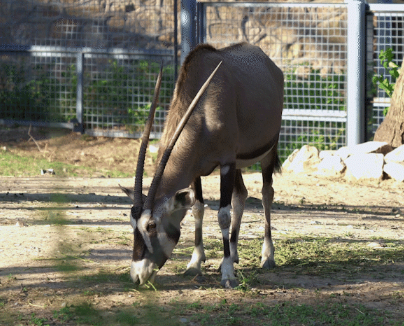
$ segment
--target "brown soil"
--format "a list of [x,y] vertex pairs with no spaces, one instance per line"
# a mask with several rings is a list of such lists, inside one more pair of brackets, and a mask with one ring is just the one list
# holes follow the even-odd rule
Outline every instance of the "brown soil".
[[[31,314],[48,319],[50,325],[68,325],[52,319],[52,312],[86,299],[95,307],[109,313],[143,300],[152,300],[162,306],[173,300],[215,302],[225,299],[229,302],[260,302],[275,304],[290,301],[298,304],[318,302],[327,299],[348,304],[359,303],[369,308],[381,309],[404,319],[403,262],[392,263],[382,268],[383,278],[376,278],[369,274],[359,275],[352,281],[337,276],[315,276],[276,271],[258,272],[258,284],[247,295],[239,292],[221,290],[220,275],[216,271],[220,258],[209,259],[204,266],[205,274],[203,278],[183,277],[181,273],[186,265],[186,255],[177,254],[163,268],[156,277],[158,292],[128,291],[134,287],[126,281],[104,280],[98,284],[88,282],[83,277],[105,273],[126,274],[129,269],[132,241],[128,218],[130,202],[119,190],[118,183],[130,187],[134,179],[90,178],[61,178],[46,175],[32,178],[0,177],[0,304],[0,325],[14,325],[19,323],[10,321],[20,314],[21,324],[30,325]],[[312,175],[298,175],[285,174],[275,176],[274,185],[276,194],[272,217],[274,240],[287,236],[321,236],[353,239],[382,245],[378,238],[403,240],[404,213],[403,184],[390,180],[379,182],[348,182],[343,179],[329,179]],[[41,148],[47,148],[48,153],[41,153],[32,141],[27,143],[26,128],[21,128],[11,134],[2,129],[0,145],[22,155],[39,156],[49,155],[54,160],[108,169],[113,165],[118,169],[133,170],[137,141],[124,139],[91,138],[69,133],[51,139],[48,134],[40,141],[41,132],[37,130],[34,136]],[[260,202],[261,175],[257,173],[246,174],[244,180],[249,192],[240,235],[241,240],[263,238],[263,214]],[[205,213],[204,228],[204,239],[221,239],[217,221],[219,177],[214,175],[203,179],[204,196],[208,206]],[[192,248],[193,234],[193,218],[189,213],[184,220],[179,248]],[[81,273],[67,272],[72,260]],[[151,156],[146,166],[148,171],[153,171]],[[145,185],[149,184],[151,178],[146,178]]]

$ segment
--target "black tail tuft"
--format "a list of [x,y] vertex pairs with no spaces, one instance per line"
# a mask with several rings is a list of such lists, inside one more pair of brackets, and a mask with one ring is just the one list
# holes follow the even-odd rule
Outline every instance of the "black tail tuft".
[[282,165],[280,159],[278,155],[278,152],[276,152],[275,163],[274,168],[274,172],[277,173],[282,173]]

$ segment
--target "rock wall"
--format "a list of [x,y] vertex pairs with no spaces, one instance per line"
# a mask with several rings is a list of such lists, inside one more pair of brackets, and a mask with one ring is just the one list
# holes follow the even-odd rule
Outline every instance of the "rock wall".
[[174,39],[173,6],[174,0],[138,0],[134,1],[92,0],[61,0],[57,1],[47,0],[28,1],[24,0],[3,0],[0,9],[0,44],[35,45],[43,45],[77,47],[86,46],[100,48],[114,47],[123,48],[149,48],[160,49],[172,46]]
[[[47,45],[79,47],[83,46],[103,48],[109,47],[128,48],[147,48],[160,49],[172,47],[174,42],[174,27],[173,12],[174,0],[114,0],[38,0],[34,1],[22,0],[3,0],[0,9],[0,44],[37,45]],[[230,40],[247,41],[267,49],[271,56],[291,59],[296,63],[313,60],[314,69],[328,67],[336,71],[341,71],[345,64],[345,45],[346,31],[345,27],[346,14],[344,10],[331,11],[327,8],[258,8],[251,10],[242,7],[234,8],[208,8],[207,16],[210,23],[207,27],[207,40],[223,45]],[[180,30],[180,0],[178,0],[178,30]]]

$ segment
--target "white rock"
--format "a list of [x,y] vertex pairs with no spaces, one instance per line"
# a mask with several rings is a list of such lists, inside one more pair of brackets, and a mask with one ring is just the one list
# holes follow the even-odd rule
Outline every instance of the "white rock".
[[344,146],[340,148],[336,151],[335,155],[337,155],[343,160],[347,159],[351,154],[351,150],[346,146]]
[[335,155],[341,156],[340,157],[344,160],[345,160],[350,156],[356,154],[380,153],[381,153],[385,155],[394,149],[386,142],[367,141],[369,142],[367,142],[348,147],[346,146],[342,147],[336,151]]
[[150,153],[158,153],[159,147],[159,143],[155,143],[157,144],[149,144],[149,149]]
[[384,172],[385,172],[392,178],[400,182],[404,181],[404,162],[400,163],[395,162],[391,162],[384,165]]
[[299,151],[299,149],[295,149],[288,157],[284,162],[282,165],[282,170],[284,171],[288,171],[290,165],[293,161],[293,160]]
[[294,151],[290,156],[290,161],[288,157],[288,163],[285,162],[282,166],[283,170],[292,172],[296,173],[307,172],[311,172],[317,170],[317,167],[320,162],[319,154],[319,150],[315,147],[307,145],[304,145],[298,152]]
[[384,158],[386,163],[397,162],[404,162],[404,145],[401,145],[386,155],[385,154],[385,158]]
[[352,177],[356,179],[381,179],[383,175],[383,165],[384,161],[383,158],[383,154],[376,154],[373,153],[369,154],[354,154],[347,158],[344,162],[347,168],[346,175],[348,178]]
[[336,152],[336,150],[324,150],[319,153],[319,158],[322,159],[323,159],[330,156],[334,156]]
[[385,155],[393,150],[392,146],[385,142],[371,141],[369,141],[364,143],[356,145],[351,147],[352,151],[351,155],[363,153],[363,154],[370,153],[380,153]]
[[338,175],[342,173],[345,169],[346,167],[345,165],[339,156],[326,156],[320,163],[318,166],[318,170],[319,174],[328,175]]

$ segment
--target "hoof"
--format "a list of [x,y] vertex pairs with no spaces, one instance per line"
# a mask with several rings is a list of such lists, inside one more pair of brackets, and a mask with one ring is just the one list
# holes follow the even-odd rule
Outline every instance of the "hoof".
[[184,276],[201,276],[202,274],[202,273],[199,269],[192,267],[190,268],[189,268],[184,272]]
[[261,268],[266,269],[272,269],[276,267],[275,261],[269,259],[261,263]]
[[238,279],[224,279],[226,280],[222,280],[221,283],[222,287],[229,289],[232,289],[238,286],[239,284],[237,280]]

